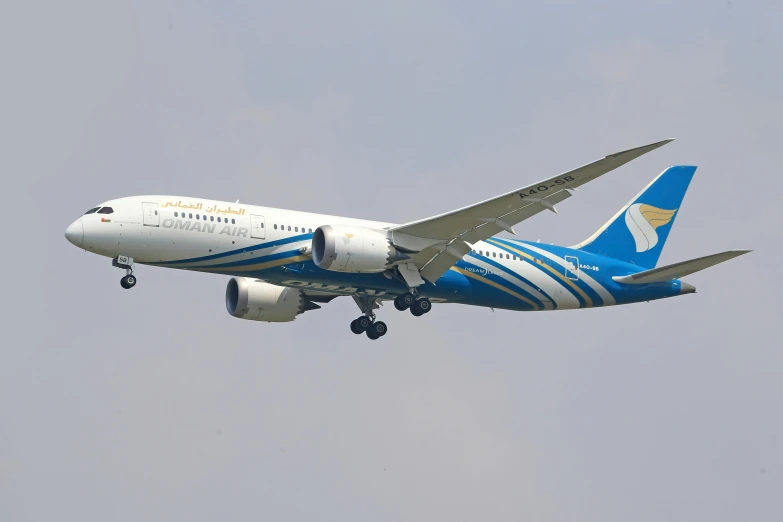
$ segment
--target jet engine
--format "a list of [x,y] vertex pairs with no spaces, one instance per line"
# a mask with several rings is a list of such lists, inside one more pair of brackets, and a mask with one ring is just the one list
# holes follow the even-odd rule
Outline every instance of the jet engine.
[[380,273],[390,268],[397,262],[408,259],[407,255],[397,250],[388,239],[386,231],[340,225],[326,225],[316,229],[313,236],[312,245],[312,253],[314,264],[320,268],[339,272],[362,273]]
[[226,290],[226,306],[229,314],[238,318],[250,320],[272,322],[287,322],[295,320],[296,316],[307,310],[321,308],[315,304],[310,302],[301,290],[294,288],[277,286],[251,278],[235,277],[229,280]]

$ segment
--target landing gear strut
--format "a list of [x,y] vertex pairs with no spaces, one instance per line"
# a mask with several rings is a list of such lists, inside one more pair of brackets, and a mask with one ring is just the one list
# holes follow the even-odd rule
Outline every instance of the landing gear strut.
[[133,288],[137,284],[137,279],[135,275],[133,275],[133,258],[126,256],[119,256],[112,260],[112,265],[119,268],[126,270],[126,275],[121,278],[121,284],[122,288],[127,289]]

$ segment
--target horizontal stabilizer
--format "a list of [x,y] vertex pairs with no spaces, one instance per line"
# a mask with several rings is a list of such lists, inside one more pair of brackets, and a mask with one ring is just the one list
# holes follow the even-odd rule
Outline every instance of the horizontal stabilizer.
[[627,284],[643,284],[665,282],[678,279],[750,252],[750,250],[737,250],[724,252],[660,267],[630,275],[612,277],[616,282]]

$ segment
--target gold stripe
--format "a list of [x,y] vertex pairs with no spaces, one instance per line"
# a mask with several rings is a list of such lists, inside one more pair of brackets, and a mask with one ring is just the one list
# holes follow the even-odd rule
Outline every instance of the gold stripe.
[[230,267],[219,267],[215,268],[209,267],[193,267],[192,270],[201,270],[225,272],[244,272],[268,269],[290,263],[303,261],[309,259],[309,256],[298,255],[291,257],[274,260],[253,265]]
[[545,264],[537,263],[534,257],[522,251],[499,242],[490,239],[486,241],[502,248],[507,248],[517,253],[529,261],[545,268],[546,269],[559,279],[567,284],[583,297],[588,307],[592,307],[593,303],[590,297],[571,280],[565,277],[558,271],[549,265]]
[[455,266],[450,269],[466,276],[477,280],[481,282],[503,291],[527,303],[536,310],[540,310],[540,307],[534,302],[520,294],[509,289],[497,283],[478,275]]

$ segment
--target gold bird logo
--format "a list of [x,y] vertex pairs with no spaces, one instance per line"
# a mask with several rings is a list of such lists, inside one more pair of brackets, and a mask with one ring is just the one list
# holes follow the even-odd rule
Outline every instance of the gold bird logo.
[[669,223],[673,218],[678,209],[668,210],[655,207],[650,205],[637,203],[630,206],[625,214],[625,222],[635,241],[637,252],[645,252],[655,247],[658,242],[658,237],[656,229]]

